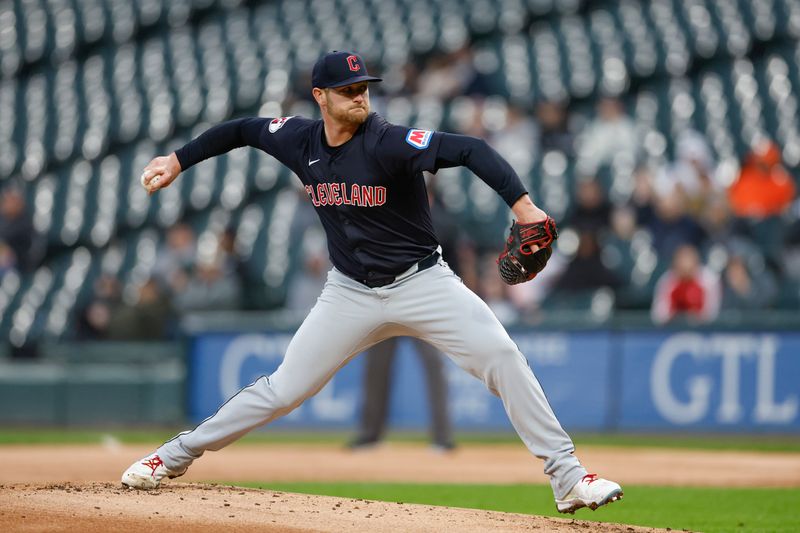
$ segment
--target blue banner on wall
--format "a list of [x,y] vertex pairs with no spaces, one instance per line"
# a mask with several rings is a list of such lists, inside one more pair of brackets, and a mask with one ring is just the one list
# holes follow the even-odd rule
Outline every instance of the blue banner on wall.
[[622,336],[621,390],[619,427],[623,429],[675,428],[709,430],[800,430],[800,334],[754,333],[711,333],[677,332],[672,334],[642,333],[629,333]]
[[[523,333],[512,335],[534,371],[562,425],[569,429],[600,430],[606,425],[609,399],[608,378],[610,346],[609,333]],[[202,334],[194,338],[190,352],[188,389],[190,418],[196,423],[209,416],[228,398],[260,376],[272,374],[280,363],[292,335],[280,333],[249,334]],[[359,355],[342,368],[322,390],[290,414],[274,422],[273,426],[354,429],[357,425],[360,409],[364,355]],[[392,376],[389,425],[396,428],[426,429],[429,422],[426,378],[411,341],[405,339],[399,343]],[[479,380],[459,368],[448,359],[445,368],[449,389],[449,409],[454,426],[463,429],[510,429],[511,425],[500,400],[492,395]]]
[[[544,333],[521,332],[512,335],[540,382],[557,417],[568,431],[605,429],[707,431],[800,431],[800,333],[616,332],[582,332]],[[221,403],[261,375],[270,375],[279,365],[292,335],[280,333],[258,334],[203,334],[195,338],[190,352],[189,413],[192,420],[199,421],[213,413]],[[272,423],[277,426],[355,429],[360,412],[364,355],[359,355],[342,368],[321,391],[290,414]],[[389,425],[396,428],[427,429],[429,418],[426,379],[412,342],[406,339],[399,343],[392,376]],[[511,428],[502,404],[481,382],[448,360],[445,369],[449,390],[449,409],[455,428],[489,430]]]

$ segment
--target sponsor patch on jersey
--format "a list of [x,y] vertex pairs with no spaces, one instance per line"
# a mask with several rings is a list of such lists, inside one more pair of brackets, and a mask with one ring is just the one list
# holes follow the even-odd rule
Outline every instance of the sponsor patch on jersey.
[[270,123],[268,128],[270,133],[274,133],[280,129],[285,123],[293,117],[292,115],[288,117],[282,117],[273,119]]
[[417,149],[423,149],[427,148],[430,142],[433,132],[428,130],[410,129],[406,137],[406,142]]

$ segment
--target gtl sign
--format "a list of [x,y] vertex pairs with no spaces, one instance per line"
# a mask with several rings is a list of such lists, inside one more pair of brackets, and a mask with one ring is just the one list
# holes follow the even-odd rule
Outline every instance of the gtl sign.
[[680,333],[668,338],[660,347],[654,358],[650,379],[653,402],[660,415],[670,422],[683,425],[698,422],[708,415],[711,404],[713,384],[716,376],[699,372],[689,377],[685,382],[689,399],[676,398],[671,385],[674,366],[679,357],[689,357],[698,363],[716,358],[720,362],[719,389],[720,401],[716,416],[717,422],[733,424],[741,420],[745,412],[740,400],[742,373],[742,361],[755,359],[755,403],[752,413],[752,421],[757,424],[788,424],[798,416],[798,394],[789,394],[782,398],[775,398],[776,356],[778,349],[778,338],[774,335],[728,334],[705,335],[694,333]]

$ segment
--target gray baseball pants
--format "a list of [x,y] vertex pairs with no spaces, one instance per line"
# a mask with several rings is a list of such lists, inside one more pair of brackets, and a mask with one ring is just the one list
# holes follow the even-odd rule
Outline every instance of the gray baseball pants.
[[437,264],[419,273],[416,265],[385,287],[369,288],[334,269],[329,272],[322,294],[290,342],[283,361],[271,376],[263,376],[241,390],[193,430],[181,433],[161,446],[157,452],[168,469],[181,471],[207,450],[217,451],[252,430],[288,413],[319,391],[348,360],[381,340],[402,335],[421,338],[446,354],[459,366],[482,381],[492,393],[500,397],[510,420],[522,440],[532,454],[544,460],[544,473],[549,475],[555,498],[562,498],[587,472],[573,454],[574,444],[560,425],[526,359],[487,305],[464,285],[441,258]]

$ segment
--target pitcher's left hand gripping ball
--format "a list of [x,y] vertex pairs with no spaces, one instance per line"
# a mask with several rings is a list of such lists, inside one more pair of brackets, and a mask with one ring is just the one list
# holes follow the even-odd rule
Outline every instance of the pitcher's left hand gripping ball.
[[504,282],[511,285],[531,280],[545,267],[552,253],[551,245],[558,236],[557,228],[555,222],[550,216],[544,220],[536,223],[520,224],[515,221],[511,226],[505,249],[497,259],[500,274]]

